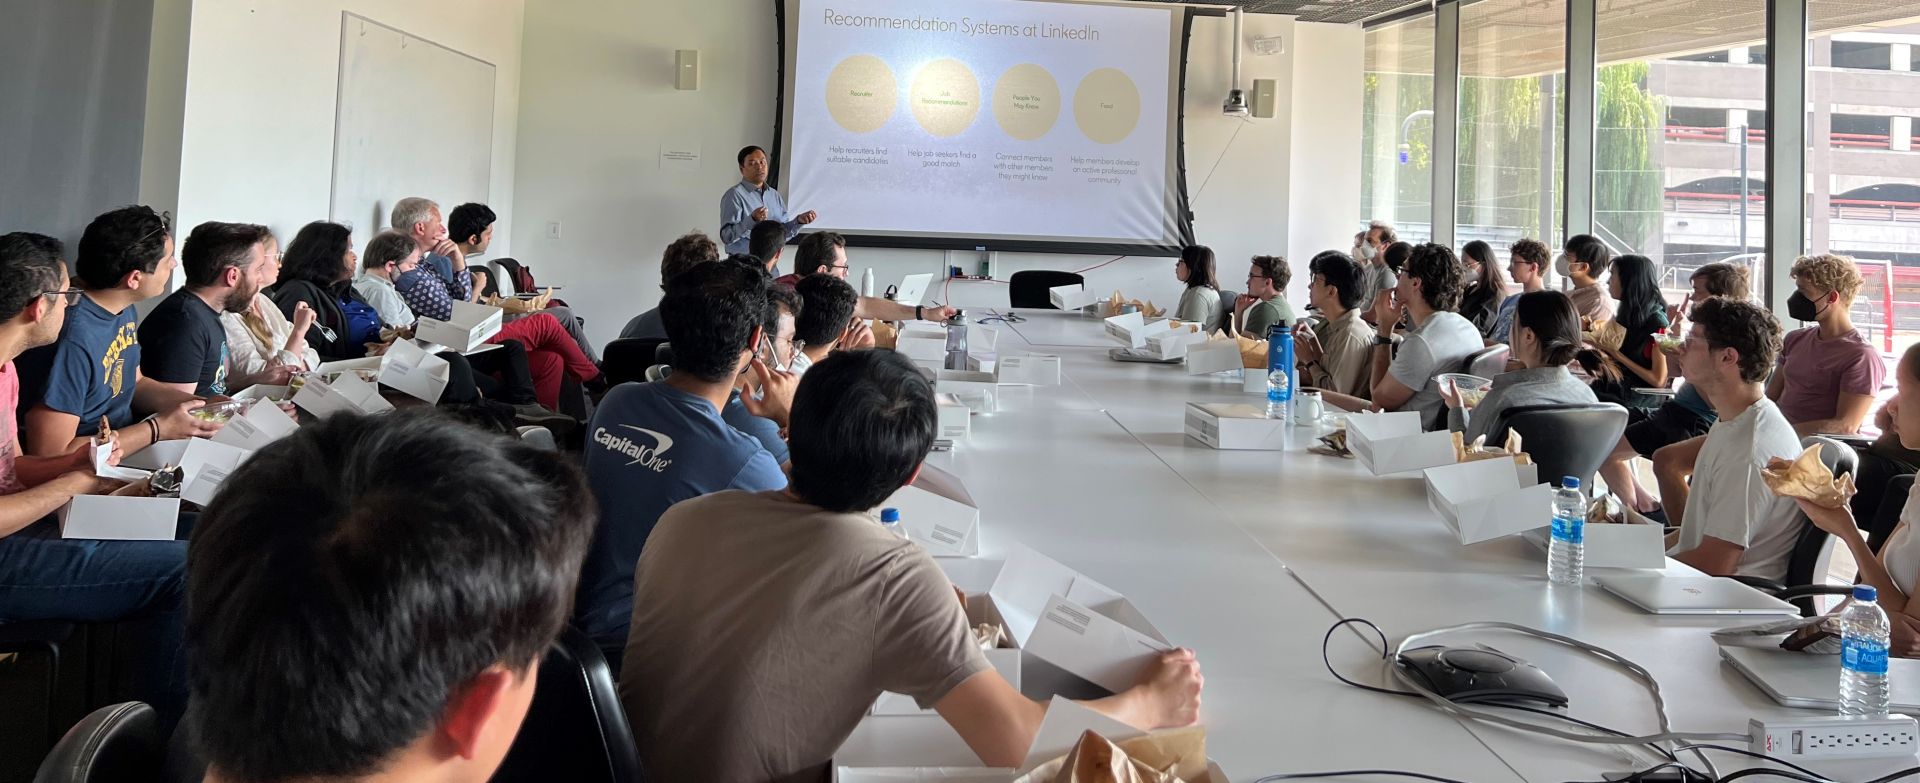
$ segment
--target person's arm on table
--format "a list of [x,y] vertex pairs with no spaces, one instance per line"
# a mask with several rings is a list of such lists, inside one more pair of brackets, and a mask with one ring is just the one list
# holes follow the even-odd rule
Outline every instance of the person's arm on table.
[[[933,706],[987,766],[1020,767],[1047,712],[1046,706],[1025,697],[994,670],[981,671],[955,687]],[[1192,725],[1198,718],[1203,680],[1194,652],[1183,649],[1160,654],[1135,686],[1111,697],[1083,703],[1089,708],[1144,731]]]
[[0,497],[0,539],[19,531],[59,509],[75,496],[103,491],[117,482],[104,481],[87,472],[69,472],[32,488]]
[[955,308],[943,305],[929,306],[918,306],[895,302],[883,298],[862,296],[857,302],[854,314],[856,318],[889,321],[925,320],[934,321],[944,321],[949,319],[957,312]]
[[1745,550],[1745,547],[1709,535],[1702,537],[1700,545],[1693,549],[1671,555],[1676,560],[1712,576],[1729,576],[1734,573]]
[[[15,477],[21,486],[29,488],[36,487],[73,472],[90,472],[92,468],[92,449],[90,444],[79,447],[64,455],[48,457],[17,456],[15,460]],[[117,464],[123,453],[117,436],[114,440],[114,452],[108,464]],[[22,454],[16,437],[15,454]]]

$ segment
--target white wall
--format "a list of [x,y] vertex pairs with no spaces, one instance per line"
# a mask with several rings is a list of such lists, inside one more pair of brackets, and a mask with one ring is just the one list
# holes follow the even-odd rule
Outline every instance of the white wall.
[[1321,250],[1349,250],[1360,212],[1361,137],[1364,96],[1363,30],[1356,25],[1296,24],[1292,127],[1292,140],[1288,256],[1296,264],[1296,279],[1289,292],[1297,302],[1305,302],[1306,263]]
[[[719,195],[739,177],[732,154],[746,144],[771,145],[777,95],[774,17],[768,0],[574,0],[527,4],[515,208],[501,214],[514,225],[516,257],[533,266],[542,282],[567,284],[564,296],[586,320],[596,342],[612,339],[628,318],[657,302],[659,253],[672,238],[691,230],[716,232]],[[1280,81],[1280,118],[1244,121],[1218,114],[1229,83],[1230,21],[1215,17],[1194,20],[1187,78],[1186,162],[1197,239],[1217,250],[1224,288],[1243,289],[1246,257],[1288,252],[1292,188],[1296,35],[1323,35],[1322,25],[1296,25],[1292,17],[1248,14],[1243,36],[1283,35],[1287,53],[1244,59],[1243,87],[1258,77]],[[1171,304],[1180,292],[1168,258],[1127,258],[1088,274],[1090,287]],[[1352,195],[1339,197],[1337,207],[1352,213],[1357,202],[1359,66],[1356,45],[1349,67],[1354,131],[1342,148],[1311,151]],[[944,262],[941,252],[856,248],[850,257],[856,279],[863,267],[874,266],[883,286],[909,272],[938,271]],[[1028,268],[1080,270],[1109,258],[1009,253],[998,257],[997,276]],[[661,143],[699,139],[703,155],[697,172],[662,171],[657,162]],[[675,92],[671,82],[675,49],[700,50],[701,89]],[[972,271],[977,259],[972,253],[952,253],[953,263]],[[561,222],[561,239],[547,239],[547,224]]]
[[[349,11],[495,64],[497,74],[490,205],[502,215],[512,215],[520,85],[523,0],[192,0],[179,166],[178,224],[182,234],[204,220],[248,221],[269,224],[286,243],[303,224],[329,216],[340,38],[342,12]],[[395,133],[435,133],[434,117],[396,118]],[[509,222],[503,220],[496,229],[493,253],[508,255],[514,242]],[[372,226],[356,225],[356,243],[365,244]],[[395,193],[395,198],[411,195],[434,197],[432,193]]]

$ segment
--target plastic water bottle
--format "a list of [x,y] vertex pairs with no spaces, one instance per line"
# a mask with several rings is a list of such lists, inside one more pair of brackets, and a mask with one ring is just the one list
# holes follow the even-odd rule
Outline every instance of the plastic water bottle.
[[1569,476],[1562,479],[1561,487],[1553,497],[1551,539],[1549,547],[1548,577],[1551,583],[1577,585],[1582,582],[1584,563],[1584,527],[1586,504],[1578,478]]
[[1268,331],[1267,419],[1287,419],[1296,384],[1293,335],[1291,330],[1280,324],[1274,324]]
[[1877,591],[1870,585],[1855,585],[1852,595],[1853,601],[1841,615],[1842,635],[1842,669],[1840,685],[1840,716],[1884,717],[1889,713],[1890,689],[1888,678],[1888,653],[1890,641],[1890,621],[1877,602]]
[[861,296],[870,298],[875,296],[876,286],[876,277],[872,267],[867,267],[862,275],[860,288]]
[[889,532],[903,539],[909,538],[901,522],[900,511],[896,508],[883,508],[880,517],[881,524]]
[[946,332],[946,346],[945,369],[963,371],[968,369],[968,342],[967,325],[964,312],[956,310],[954,316],[945,322]]

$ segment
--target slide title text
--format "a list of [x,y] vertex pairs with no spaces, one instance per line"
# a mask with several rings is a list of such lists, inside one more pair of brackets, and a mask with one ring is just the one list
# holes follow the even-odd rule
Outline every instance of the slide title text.
[[1053,23],[1025,24],[1005,24],[963,17],[957,21],[931,17],[900,17],[840,14],[829,8],[825,10],[825,25],[834,26],[917,32],[952,33],[973,37],[1033,38],[1096,41],[1100,40],[1099,30],[1091,25],[1067,26]]

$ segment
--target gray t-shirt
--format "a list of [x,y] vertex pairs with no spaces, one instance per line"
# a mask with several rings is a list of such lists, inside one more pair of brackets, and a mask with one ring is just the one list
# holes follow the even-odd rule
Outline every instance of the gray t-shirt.
[[664,327],[664,323],[658,308],[653,308],[638,315],[629,321],[620,334],[618,339],[643,339],[664,340],[668,339]]
[[1452,312],[1436,312],[1419,327],[1408,332],[1398,349],[1388,371],[1391,377],[1416,392],[1399,410],[1420,411],[1425,428],[1430,430],[1443,428],[1445,424],[1445,406],[1433,377],[1442,373],[1462,372],[1467,359],[1484,345],[1477,328],[1466,318]]
[[1539,405],[1565,405],[1598,402],[1596,396],[1589,385],[1574,377],[1565,365],[1516,370],[1495,376],[1490,390],[1476,407],[1449,410],[1449,428],[1463,433],[1464,440],[1469,443],[1484,435],[1489,445],[1503,445],[1506,433],[1492,430],[1501,423],[1502,415],[1507,409]]
[[637,564],[633,613],[620,684],[621,697],[651,779],[670,781],[826,781],[832,756],[882,691],[905,694],[928,709],[960,683],[989,668],[950,582],[923,548],[887,532],[870,515],[827,512],[780,492],[726,491],[679,503],[663,514]]
[[1799,509],[1794,500],[1774,494],[1761,479],[1760,471],[1772,458],[1795,459],[1801,451],[1800,440],[1776,404],[1764,397],[1735,418],[1714,423],[1701,448],[1677,543],[1668,554],[1678,554],[1697,548],[1710,536],[1745,548],[1732,575],[1784,581],[1790,556],[1799,531]]

